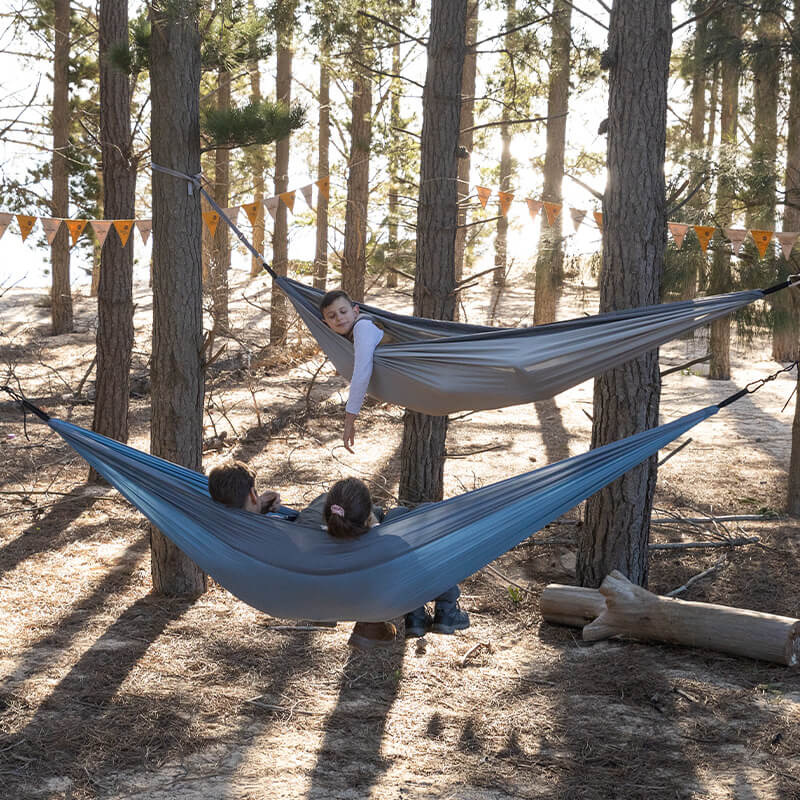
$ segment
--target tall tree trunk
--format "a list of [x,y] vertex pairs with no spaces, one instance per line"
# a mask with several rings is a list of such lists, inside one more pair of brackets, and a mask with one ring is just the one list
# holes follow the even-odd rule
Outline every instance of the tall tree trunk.
[[[787,140],[786,145],[786,193],[783,228],[786,232],[800,230],[800,0],[794,0],[793,9],[793,23]],[[798,370],[797,391],[795,395],[795,409],[792,428],[792,440],[787,499],[787,511],[794,516],[800,516],[800,370]],[[792,301],[794,318],[800,317],[800,291],[794,289],[789,293]],[[800,259],[796,247],[789,265],[791,270],[796,273],[800,267]]]
[[[153,213],[153,339],[151,377],[151,453],[198,471],[202,465],[202,417],[203,413],[201,231],[199,192],[188,193],[185,181],[154,171],[152,179]],[[191,175],[200,171],[199,93],[200,77],[200,41],[195,0],[173,0],[165,9],[155,3],[151,8],[151,142],[153,163]],[[194,596],[207,590],[206,575],[157,529],[151,527],[152,571],[154,589],[162,593]]]
[[[572,3],[567,0],[553,0],[553,13],[551,21],[551,47],[548,104],[547,138],[544,171],[543,198],[549,202],[561,203],[566,130],[569,95],[571,27]],[[546,219],[546,215],[542,214],[539,247],[535,270],[534,325],[553,322],[555,318],[557,298],[563,277],[563,255],[562,214],[558,215],[551,227]]]
[[[421,143],[421,165],[417,228],[416,276],[414,292],[415,315],[452,320],[455,308],[455,237],[457,217],[457,146],[459,134],[460,103],[465,46],[466,3],[462,0],[432,0],[427,72],[423,94],[423,119]],[[447,416],[435,417],[405,410],[399,495],[403,502],[413,504],[442,498]]]
[[[696,22],[693,46],[690,129],[690,153],[689,157],[690,179],[690,188],[694,189],[703,178],[705,167],[704,151],[705,139],[707,72],[705,63],[707,47],[707,18],[701,15]],[[693,299],[697,293],[699,271],[703,268],[704,254],[698,249],[688,250],[684,261],[685,267],[680,294],[681,299]],[[689,206],[697,217],[708,204],[708,192],[701,189],[690,199]],[[700,2],[694,2],[691,8],[695,14],[700,14],[702,10]],[[689,332],[686,337],[693,338],[693,332]]]
[[[69,135],[69,72],[68,68],[70,44],[70,0],[54,0],[54,47],[52,120],[53,138],[52,178],[52,213],[54,217],[65,218],[69,216],[69,166],[68,157]],[[52,333],[56,335],[71,332],[73,328],[73,312],[70,285],[70,259],[68,230],[62,224],[51,245],[52,286],[51,309]]]
[[[504,101],[501,114],[500,136],[501,140],[501,153],[499,167],[499,190],[503,192],[509,192],[511,187],[512,173],[511,142],[511,129],[508,123],[510,119],[510,110],[515,100],[514,94],[515,83],[507,77],[503,86]],[[501,211],[497,224],[495,240],[495,270],[492,275],[494,286],[499,287],[504,286],[507,268],[507,252],[508,216]],[[506,29],[511,30],[515,21],[515,0],[506,0]],[[505,46],[508,53],[514,54],[514,34],[507,34],[505,38]]]
[[[132,285],[133,259],[133,234],[124,248],[116,235],[107,237],[101,252],[98,292],[97,365],[96,394],[92,430],[122,442],[127,442],[131,355],[134,335]],[[128,76],[113,67],[108,58],[109,51],[115,45],[128,43],[128,4],[109,0],[100,0],[98,8],[100,81],[100,139],[103,169],[103,207],[109,219],[132,219],[135,215],[136,164],[133,159],[130,120],[131,89]],[[92,468],[88,476],[94,481],[100,478]]]
[[[388,157],[389,177],[388,210],[388,229],[387,258],[395,262],[393,266],[399,266],[397,259],[398,254],[399,208],[398,198],[400,169],[398,147],[396,143],[390,148]],[[390,125],[393,137],[395,131],[401,129],[400,108],[401,87],[399,79],[393,77],[392,82],[390,112]],[[400,74],[401,64],[401,56],[400,43],[396,42],[392,49],[392,72],[395,76]],[[387,288],[395,288],[398,284],[397,272],[392,269],[387,269],[386,284]],[[401,22],[396,14],[395,24]]]
[[460,281],[464,271],[467,235],[467,199],[470,193],[470,179],[471,157],[474,135],[474,116],[477,57],[474,46],[476,41],[479,21],[479,0],[468,0],[465,38],[466,50],[462,75],[460,122],[458,173],[458,226],[456,234],[455,269],[455,280]]
[[[252,233],[252,241],[257,252],[264,254],[265,236],[265,211],[264,207],[266,158],[264,149],[265,145],[253,145],[251,149],[252,157],[253,189],[254,193],[253,200],[257,206],[256,218]],[[261,78],[258,58],[249,63],[251,98],[254,103],[262,101]],[[260,259],[251,256],[250,278],[260,274],[263,269],[263,265]],[[248,5],[250,16],[255,15],[255,0],[249,0]]]
[[[296,0],[281,0],[282,9],[281,15],[285,14],[292,22],[278,33],[277,50],[276,99],[290,106],[291,101],[293,19]],[[279,202],[275,212],[273,240],[273,269],[278,275],[286,276],[288,272],[288,210],[283,202]],[[285,297],[273,282],[271,304],[270,343],[276,345],[284,342],[287,331],[287,302]],[[276,142],[276,154],[274,188],[276,195],[286,192],[288,187],[290,136]]]
[[[740,8],[735,4],[727,4],[720,17],[720,34],[725,36],[724,55],[721,67],[722,97],[721,106],[721,134],[718,160],[720,167],[717,186],[716,213],[717,224],[724,229],[732,223],[733,207],[736,198],[735,173],[737,148],[740,60],[739,44],[742,32]],[[711,324],[710,347],[711,358],[709,372],[709,379],[726,380],[730,378],[730,318],[716,320]],[[713,251],[708,289],[711,294],[724,293],[731,290],[731,254],[727,247],[718,247]]]
[[[320,59],[318,158],[317,176],[320,180],[329,176],[330,120],[330,71],[328,61],[329,55],[327,46],[323,44]],[[317,198],[316,223],[316,242],[313,286],[318,289],[325,290],[327,281],[328,263],[328,222],[329,200],[327,194],[319,191]]]
[[[607,160],[609,177],[603,204],[603,265],[600,284],[600,312],[659,303],[666,225],[664,173],[667,91],[671,42],[671,17],[669,0],[614,0],[610,16],[609,46],[604,59],[610,67]],[[609,571],[617,568],[637,584],[645,585],[648,573],[647,552],[651,508],[657,470],[655,456],[590,498],[578,553],[577,576],[581,585],[598,586]],[[660,385],[657,350],[644,355],[595,379],[592,448],[657,425]]]
[[[342,257],[342,287],[354,301],[362,301],[364,296],[366,262],[367,219],[371,141],[372,83],[369,75],[362,67],[355,66],[351,111],[351,146],[347,187],[344,241]],[[363,31],[359,29],[359,39],[355,46],[356,60],[363,62],[367,57],[362,41]]]
[[[228,305],[230,260],[231,256],[228,225],[220,221],[214,234],[210,256],[210,283],[213,327],[217,330],[226,332],[229,322]],[[230,193],[230,150],[224,147],[216,149],[214,157],[215,168],[214,199],[222,209],[228,208]],[[228,110],[231,106],[231,73],[223,69],[218,72],[217,106],[221,110]]]

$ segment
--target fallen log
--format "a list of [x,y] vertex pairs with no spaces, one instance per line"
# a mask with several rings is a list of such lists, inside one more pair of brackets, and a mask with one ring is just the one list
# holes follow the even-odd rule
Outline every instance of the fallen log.
[[541,597],[540,606],[545,621],[583,627],[583,640],[596,641],[617,635],[710,649],[721,652],[795,666],[800,662],[800,620],[792,618],[721,605],[687,601],[658,596],[630,582],[619,571],[613,571],[604,580],[599,590],[553,584],[546,587]]

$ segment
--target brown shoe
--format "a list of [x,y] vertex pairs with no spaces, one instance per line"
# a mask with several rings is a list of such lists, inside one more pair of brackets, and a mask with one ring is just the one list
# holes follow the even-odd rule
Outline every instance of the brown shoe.
[[356,622],[354,628],[348,641],[349,646],[360,649],[370,649],[378,647],[385,647],[389,646],[394,642],[397,632],[394,624],[387,622]]

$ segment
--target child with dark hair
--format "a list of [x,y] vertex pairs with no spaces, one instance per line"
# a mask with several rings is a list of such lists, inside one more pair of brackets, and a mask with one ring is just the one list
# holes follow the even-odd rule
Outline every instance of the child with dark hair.
[[[378,507],[373,507],[368,488],[363,482],[355,478],[348,478],[335,483],[326,496],[323,514],[330,535],[342,538],[353,538],[363,534],[380,521],[386,521],[407,512],[408,508],[400,507],[391,510],[384,514]],[[459,608],[458,599],[461,591],[457,585],[452,587],[434,599],[435,606],[433,616],[429,613],[424,605],[405,615],[405,638],[423,637],[428,632],[448,634],[468,628],[470,624],[468,613]],[[350,641],[354,646],[364,647],[391,642],[395,635],[395,626],[389,622],[377,623],[357,622]]]
[[377,346],[389,342],[391,338],[374,318],[361,312],[358,305],[354,303],[346,292],[340,289],[327,292],[320,301],[320,310],[324,322],[335,332],[349,339],[354,344],[354,364],[349,396],[347,402],[343,438],[344,447],[351,453],[355,435],[355,420],[362,406],[372,374],[374,352]]
[[280,506],[280,496],[278,492],[268,491],[260,495],[255,490],[255,472],[243,462],[233,461],[214,467],[209,474],[208,480],[210,496],[216,501],[231,507],[257,513],[266,513],[277,510]]

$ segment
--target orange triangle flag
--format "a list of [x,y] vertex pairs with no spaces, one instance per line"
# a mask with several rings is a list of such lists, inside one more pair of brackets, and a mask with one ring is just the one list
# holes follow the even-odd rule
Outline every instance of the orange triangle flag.
[[293,209],[295,197],[295,190],[285,192],[278,194],[281,200],[293,213]]
[[593,214],[597,226],[602,232],[603,224],[603,216],[602,212],[594,211]]
[[202,217],[212,236],[214,236],[220,220],[220,216],[219,213],[213,210],[202,212]]
[[707,247],[713,236],[716,229],[714,226],[705,226],[695,225],[693,228],[696,234],[703,253],[707,253]]
[[129,238],[131,232],[132,232],[135,220],[114,220],[113,223],[114,228],[116,229],[123,247],[125,247]]
[[320,193],[326,198],[329,198],[330,188],[330,177],[326,177],[315,181]]
[[75,245],[78,239],[81,235],[86,227],[88,221],[84,219],[70,219],[65,221],[70,234],[72,245]]
[[476,186],[475,189],[482,207],[485,209],[489,198],[491,194],[491,189],[486,187]]
[[251,225],[255,225],[257,219],[258,211],[258,205],[257,201],[252,203],[242,204],[240,208],[244,209],[251,224]]
[[514,194],[505,192],[498,191],[498,196],[500,211],[503,216],[506,216],[510,206],[514,198]]
[[542,202],[529,198],[526,201],[528,206],[529,212],[532,220],[535,220],[538,214],[542,207]]
[[562,208],[562,204],[558,203],[544,202],[543,204],[549,224],[552,227]]
[[755,230],[749,230],[756,244],[760,258],[764,257],[768,246],[773,236],[773,231]]
[[42,217],[40,221],[48,242],[51,246],[61,226],[62,219],[58,218],[46,218]]
[[677,249],[680,250],[684,241],[687,232],[689,227],[687,224],[668,222],[668,228],[673,237]]
[[16,217],[19,224],[23,242],[31,232],[34,226],[37,217],[20,214],[16,214]]

